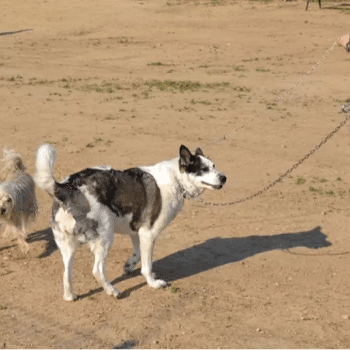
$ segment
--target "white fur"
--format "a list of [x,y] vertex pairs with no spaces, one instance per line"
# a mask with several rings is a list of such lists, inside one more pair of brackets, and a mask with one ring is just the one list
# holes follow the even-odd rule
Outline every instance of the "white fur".
[[49,144],[44,144],[37,150],[36,165],[36,169],[40,169],[40,172],[37,172],[34,178],[35,181],[38,186],[39,187],[45,190],[50,194],[53,195],[52,191],[53,191],[55,181],[53,174],[53,169],[57,154],[55,148]]
[[[160,233],[175,217],[182,210],[184,203],[184,194],[192,197],[200,194],[207,188],[221,188],[225,180],[220,179],[223,175],[215,169],[214,165],[207,157],[199,156],[208,169],[203,176],[199,176],[180,171],[179,162],[179,157],[150,166],[140,167],[143,171],[147,172],[153,176],[161,192],[162,207],[159,215],[152,226],[145,224],[136,232],[132,231],[129,226],[132,214],[121,216],[115,215],[109,208],[98,201],[84,185],[79,188],[89,203],[91,209],[87,217],[96,221],[98,234],[95,238],[88,241],[90,248],[95,255],[95,261],[93,269],[93,274],[107,293],[116,297],[120,292],[112,286],[105,277],[105,265],[109,251],[113,243],[115,231],[130,235],[134,249],[134,253],[126,263],[125,272],[130,273],[141,259],[141,272],[150,287],[157,288],[165,287],[166,281],[155,279],[152,273],[152,259],[155,242]],[[75,251],[79,243],[78,239],[73,233],[74,225],[70,214],[60,209],[53,219],[53,230],[56,241],[61,251],[65,268],[64,275],[64,300],[74,300],[78,297],[73,293],[72,281],[72,263]],[[55,181],[53,175],[53,166],[56,155],[55,149],[51,145],[45,144],[38,149],[37,170],[37,185],[53,195]]]

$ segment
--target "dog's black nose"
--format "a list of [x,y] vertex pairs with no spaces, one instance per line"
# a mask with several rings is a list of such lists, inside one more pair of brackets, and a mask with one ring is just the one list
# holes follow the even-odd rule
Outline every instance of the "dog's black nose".
[[224,184],[225,184],[227,179],[225,175],[220,175],[220,177],[219,178],[221,183]]
[[2,216],[6,211],[7,210],[3,208],[2,207],[0,212]]

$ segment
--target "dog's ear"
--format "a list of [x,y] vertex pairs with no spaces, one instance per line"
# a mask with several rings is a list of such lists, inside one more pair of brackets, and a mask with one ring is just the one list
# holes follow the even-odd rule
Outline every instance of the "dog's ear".
[[183,171],[192,163],[193,156],[186,146],[182,145],[181,144],[180,151],[180,158],[179,160],[180,170]]
[[201,149],[198,147],[195,151],[195,155],[197,155],[204,156],[204,155]]

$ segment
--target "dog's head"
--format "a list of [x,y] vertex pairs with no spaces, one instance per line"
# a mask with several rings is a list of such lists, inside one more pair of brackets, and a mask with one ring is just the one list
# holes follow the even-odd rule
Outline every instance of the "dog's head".
[[225,175],[217,170],[214,163],[209,158],[205,157],[201,149],[198,147],[193,155],[183,144],[180,148],[179,167],[182,174],[184,182],[183,185],[186,191],[194,195],[202,193],[206,189],[221,189],[225,184],[227,179]]
[[21,157],[22,156],[18,154],[13,150],[7,150],[6,147],[3,151],[4,156],[2,160],[4,163],[4,167],[1,169],[0,174],[0,179],[2,182],[7,181],[11,181],[15,179],[21,175],[22,174],[26,172],[26,168]]
[[5,220],[9,220],[11,216],[14,204],[13,201],[13,199],[9,194],[5,193],[0,193],[0,218]]

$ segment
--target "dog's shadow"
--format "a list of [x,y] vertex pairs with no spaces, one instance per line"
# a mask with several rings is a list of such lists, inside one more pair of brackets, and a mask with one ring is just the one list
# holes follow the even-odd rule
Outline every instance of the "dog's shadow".
[[156,273],[157,277],[165,280],[169,282],[195,275],[202,272],[224,265],[237,262],[253,256],[257,254],[274,250],[282,250],[300,247],[305,247],[311,249],[317,249],[333,245],[327,240],[327,236],[321,231],[321,227],[316,227],[310,231],[294,233],[285,233],[276,235],[254,236],[230,238],[223,238],[217,237],[165,257],[157,261],[153,265],[153,269]]
[[41,253],[38,257],[39,258],[44,258],[49,256],[57,250],[58,250],[58,248],[55,241],[53,233],[51,228],[48,228],[43,230],[32,233],[27,236],[26,241],[29,243],[31,243],[39,241],[46,241],[46,244],[45,251]]
[[336,10],[340,11],[344,13],[350,13],[350,4],[346,3],[342,3],[338,4],[330,6],[323,6],[323,9],[332,10]]
[[[168,282],[172,282],[184,278],[192,276],[217,267],[244,260],[257,254],[274,250],[284,250],[299,247],[303,247],[311,249],[317,249],[331,246],[332,244],[327,240],[327,236],[321,231],[321,227],[316,227],[309,231],[293,233],[286,233],[275,235],[256,236],[225,238],[218,237],[210,239],[204,242],[174,253],[154,262],[153,266],[153,270],[156,274],[157,278],[161,278]],[[44,258],[50,255],[58,249],[56,244],[54,238],[51,228],[49,228],[30,234],[27,238],[28,243],[39,241],[46,241],[47,243],[44,251],[37,258]],[[111,283],[114,285],[123,281],[140,275],[140,267],[129,274],[120,276],[114,279]],[[119,298],[127,298],[132,292],[141,288],[146,285],[145,281],[122,292]],[[103,288],[97,288],[79,296],[79,300],[96,294],[102,292]]]
[[[153,270],[156,274],[157,278],[161,278],[168,282],[172,282],[184,278],[221,266],[240,261],[260,253],[276,250],[283,250],[301,247],[312,249],[317,249],[331,246],[332,244],[327,240],[327,236],[321,231],[321,227],[316,227],[310,231],[291,233],[286,233],[275,235],[255,236],[228,238],[217,237],[183,250],[174,253],[154,262],[153,266]],[[118,277],[111,282],[114,285],[120,282],[134,277],[140,275],[140,267],[129,274]],[[145,281],[126,290],[121,293],[120,298],[126,298],[134,291],[139,289],[146,285]],[[80,299],[91,296],[104,290],[101,287],[79,296]]]

